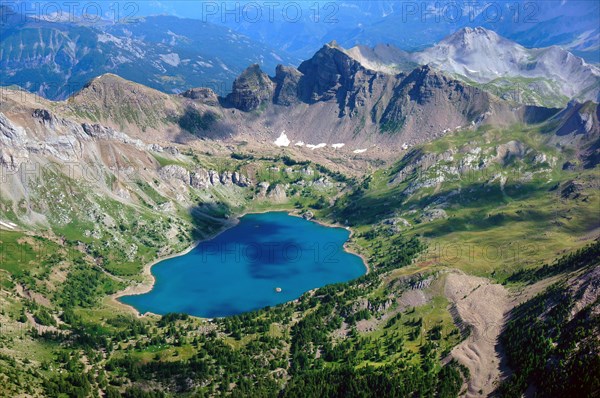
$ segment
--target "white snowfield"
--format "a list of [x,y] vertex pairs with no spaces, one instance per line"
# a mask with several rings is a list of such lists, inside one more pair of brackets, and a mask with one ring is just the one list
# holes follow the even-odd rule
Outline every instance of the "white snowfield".
[[367,149],[357,149],[353,151],[353,153],[358,154],[363,153],[367,151]]
[[320,143],[316,145],[308,144],[306,144],[306,147],[312,150],[318,149],[326,147],[327,144],[325,143]]
[[339,149],[345,146],[345,144],[343,143],[335,143],[337,144],[333,144],[332,147],[335,149]]
[[289,146],[291,142],[285,133],[285,129],[275,141],[274,144],[279,147],[287,147]]

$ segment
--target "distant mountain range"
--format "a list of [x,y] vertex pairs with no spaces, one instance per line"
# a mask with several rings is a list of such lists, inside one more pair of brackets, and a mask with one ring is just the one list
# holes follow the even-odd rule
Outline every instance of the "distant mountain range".
[[600,69],[593,65],[587,64],[584,60],[557,46],[529,49],[500,36],[492,31],[479,27],[461,29],[441,41],[437,44],[420,52],[408,53],[388,45],[371,48],[360,46],[351,49],[346,52],[370,68],[390,73],[394,71],[409,71],[416,65],[429,65],[437,70],[446,72],[471,84],[476,85],[501,97],[521,103],[549,106],[563,106],[571,99],[600,101]]
[[[507,126],[516,123],[536,123],[549,118],[574,99],[580,103],[600,100],[600,70],[561,48],[527,49],[484,28],[463,28],[431,47],[419,52],[409,53],[390,45],[345,49],[334,41],[326,45],[297,67],[278,65],[274,74],[264,72],[280,57],[267,48],[218,26],[172,17],[150,17],[133,23],[90,28],[79,24],[54,24],[24,20],[24,29],[4,26],[1,59],[9,81],[51,98],[68,98],[67,104],[79,104],[74,112],[97,122],[120,121],[112,128],[183,130],[197,137],[220,138],[238,135],[275,141],[283,130],[294,144],[320,145],[349,144],[359,149],[380,146],[385,152],[423,143],[457,130],[485,125]],[[162,96],[155,92],[150,95],[145,87],[133,85],[129,80],[178,96]],[[204,40],[196,27],[211,31],[211,39]],[[209,84],[208,75],[222,83],[216,86]],[[587,123],[582,119],[576,125],[585,131]],[[233,83],[232,90],[223,87],[230,79]],[[79,93],[72,97],[68,87]]]
[[77,91],[93,78],[109,72],[166,92],[177,93],[194,86],[211,87],[214,91],[222,93],[229,91],[232,80],[250,64],[259,63],[267,70],[274,70],[276,65],[282,63],[295,63],[296,59],[224,27],[195,20],[165,16],[147,17],[123,23],[103,23],[87,24],[83,21],[69,22],[51,22],[13,13],[5,12],[1,28],[0,50],[1,86],[16,85],[51,99],[63,99]]
[[[250,64],[257,64],[270,75],[279,64],[297,66],[301,61],[286,52],[298,54],[305,52],[298,45],[280,40],[297,40],[306,34],[312,38],[329,36],[324,32],[312,32],[323,27],[314,22],[305,33],[283,34],[291,26],[274,21],[271,27],[252,26],[252,32],[263,32],[264,36],[251,39],[227,27],[201,21],[167,16],[146,17],[115,23],[104,21],[92,24],[76,18],[69,22],[53,22],[12,13],[5,13],[0,44],[0,66],[4,71],[0,84],[4,86],[16,85],[50,99],[64,99],[80,89],[93,78],[105,73],[113,73],[127,79],[169,93],[179,93],[193,87],[206,87],[223,97],[229,92],[234,79]],[[434,45],[423,50],[409,53],[391,44],[378,44],[372,48],[362,45],[344,51],[340,44],[336,46],[368,69],[388,74],[409,73],[419,65],[429,65],[435,70],[449,73],[452,77],[508,100],[523,104],[563,108],[571,99],[599,101],[600,97],[600,69],[557,46],[529,49],[482,27],[473,28],[466,27],[457,30]],[[364,14],[372,16],[389,13],[384,21],[393,19],[395,7],[385,2],[342,4],[338,4],[338,12],[351,18]],[[273,38],[273,45],[286,50],[276,50],[258,41],[270,40],[267,35],[282,28],[278,38]],[[342,37],[342,43],[348,42],[345,20],[332,35]],[[437,37],[444,23],[433,30],[425,29],[422,37]],[[378,35],[370,35],[364,43],[370,43]],[[396,30],[389,28],[389,38],[394,38]],[[242,21],[236,31],[246,31]],[[300,30],[306,21],[294,25]]]
[[[89,123],[98,123],[119,131],[127,131],[134,139],[151,140],[158,143],[232,139],[260,143],[260,147],[275,149],[279,146],[302,147],[309,149],[333,148],[358,153],[369,151],[370,156],[386,158],[406,149],[461,130],[474,130],[481,126],[507,127],[516,124],[536,124],[550,120],[559,113],[560,108],[522,105],[498,97],[482,88],[427,65],[417,65],[407,72],[383,70],[396,64],[376,63],[380,60],[388,61],[402,52],[391,47],[386,53],[381,47],[372,51],[380,58],[367,57],[357,49],[345,50],[334,42],[324,46],[312,57],[298,67],[278,66],[274,76],[269,76],[256,64],[250,66],[234,80],[232,92],[225,96],[220,96],[209,88],[193,88],[177,95],[170,95],[123,79],[113,74],[106,74],[92,80],[65,102],[52,103],[51,108],[66,117],[81,119]],[[552,129],[560,127],[567,137],[580,137],[572,142],[578,147],[582,162],[595,164],[597,155],[596,140],[598,132],[597,104],[587,101],[585,107],[572,103],[563,114],[569,117],[552,125]]]
[[[262,18],[254,20],[253,8],[244,8],[245,2],[230,0],[211,3],[216,8],[208,10],[188,2],[143,2],[138,5],[140,14],[147,15],[167,12],[176,15],[208,20],[213,23],[226,26],[255,40],[281,49],[302,59],[309,57],[325,43],[335,39],[342,46],[347,48],[359,45],[374,46],[381,43],[393,45],[407,51],[419,51],[439,41],[461,28],[482,26],[522,45],[531,48],[557,45],[583,58],[590,63],[600,63],[599,37],[600,3],[586,0],[522,0],[478,1],[461,0],[445,2],[433,0],[411,2],[399,0],[385,0],[355,1],[351,0],[298,2],[292,4],[284,2],[248,2],[262,7]],[[225,9],[238,11],[227,15]],[[297,13],[297,7],[301,7],[301,13]],[[272,11],[266,7],[271,3]]]

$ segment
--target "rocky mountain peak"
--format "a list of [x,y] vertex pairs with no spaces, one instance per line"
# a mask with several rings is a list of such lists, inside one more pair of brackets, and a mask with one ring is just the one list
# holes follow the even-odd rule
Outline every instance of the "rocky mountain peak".
[[217,95],[213,90],[209,88],[200,87],[198,88],[193,88],[181,93],[181,96],[210,106],[217,106],[219,103],[219,99]]
[[92,79],[78,92],[71,97],[72,100],[82,99],[88,101],[92,99],[101,100],[105,101],[113,97],[115,101],[118,101],[117,96],[121,96],[122,101],[124,94],[129,102],[133,98],[137,98],[148,95],[156,97],[168,98],[168,94],[166,94],[143,85],[130,81],[111,73],[106,73]]
[[339,89],[349,88],[358,73],[366,74],[375,74],[376,72],[364,68],[360,62],[350,56],[340,47],[331,43],[324,46],[310,59],[301,64],[298,69],[304,76],[300,94],[305,101],[312,102],[336,98]]
[[440,44],[444,43],[467,49],[473,49],[485,42],[492,43],[497,43],[502,41],[503,39],[494,32],[481,27],[472,28],[466,27],[458,30],[453,34],[444,39]]
[[287,106],[299,102],[299,97],[298,87],[303,74],[294,67],[279,65],[276,70],[276,74],[274,80],[276,87],[273,101],[275,104]]
[[246,112],[257,109],[263,103],[271,100],[275,89],[275,85],[269,76],[263,72],[258,64],[253,64],[243,71],[241,75],[234,80],[232,93],[227,96],[227,100],[235,107]]
[[442,73],[435,70],[429,65],[424,65],[414,69],[404,80],[402,84],[406,86],[409,85],[421,88],[421,89],[430,88],[443,88],[450,83],[458,84],[458,81],[453,81]]

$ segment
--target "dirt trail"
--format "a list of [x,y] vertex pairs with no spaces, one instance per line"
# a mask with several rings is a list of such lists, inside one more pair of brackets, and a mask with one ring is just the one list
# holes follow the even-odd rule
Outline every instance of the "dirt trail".
[[453,349],[450,355],[459,362],[465,365],[470,371],[470,377],[464,397],[476,397],[487,396],[495,389],[497,381],[501,375],[508,370],[502,363],[502,354],[501,349],[498,345],[498,337],[507,314],[514,304],[509,296],[509,292],[501,285],[492,283],[487,279],[468,275],[458,272],[451,272],[446,276],[445,293],[450,302],[454,304],[462,321],[471,326],[471,333],[467,339]]

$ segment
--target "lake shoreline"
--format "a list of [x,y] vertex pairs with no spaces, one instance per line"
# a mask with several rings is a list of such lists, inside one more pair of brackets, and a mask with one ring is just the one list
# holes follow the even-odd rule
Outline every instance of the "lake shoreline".
[[[366,258],[365,258],[363,254],[358,253],[357,251],[353,249],[348,247],[348,241],[354,236],[354,231],[349,227],[334,223],[329,223],[324,221],[313,219],[312,219],[306,221],[314,222],[320,225],[331,228],[339,228],[346,229],[350,234],[347,241],[343,244],[343,249],[347,252],[351,254],[355,255],[361,258],[363,263],[366,270],[365,276],[370,273],[370,268]],[[294,213],[290,211],[287,213],[291,216],[299,217],[305,219],[302,215],[298,213]]]
[[[132,313],[139,318],[147,316],[158,315],[151,312],[142,313],[134,307],[119,300],[120,297],[140,295],[148,293],[152,290],[156,282],[155,278],[151,271],[153,266],[163,261],[186,255],[196,248],[202,243],[215,238],[222,233],[236,226],[244,216],[254,214],[261,214],[275,212],[284,212],[291,216],[305,219],[300,213],[289,210],[274,210],[252,211],[246,212],[229,219],[219,231],[203,239],[196,241],[183,251],[160,257],[144,265],[142,272],[143,281],[127,287],[123,290],[108,296],[110,303],[118,307],[127,309],[127,311]],[[313,222],[325,227],[346,229],[350,233],[348,240],[352,238],[354,231],[348,227],[315,219],[306,220]],[[343,244],[344,251],[357,256],[361,259],[366,271],[365,275],[370,272],[370,268],[365,257],[351,248],[347,247],[348,241]]]

